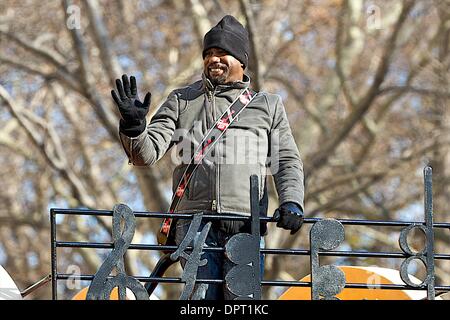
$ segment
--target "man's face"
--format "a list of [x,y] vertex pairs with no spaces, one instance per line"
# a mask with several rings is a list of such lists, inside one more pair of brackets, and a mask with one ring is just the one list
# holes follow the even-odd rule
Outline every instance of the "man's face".
[[204,71],[205,75],[209,78],[211,82],[215,85],[238,81],[243,79],[243,70],[241,62],[224,50],[219,48],[210,48],[205,52],[204,61]]

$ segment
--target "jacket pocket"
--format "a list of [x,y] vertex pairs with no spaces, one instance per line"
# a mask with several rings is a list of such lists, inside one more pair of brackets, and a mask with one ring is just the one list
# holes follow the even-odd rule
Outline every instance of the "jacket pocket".
[[229,165],[221,165],[220,179],[219,183],[220,185],[220,203],[222,211],[246,214],[250,214],[250,178],[252,174],[258,176],[258,186],[261,186],[260,166],[257,164],[231,164]]
[[210,179],[211,174],[209,166],[203,165],[205,164],[200,164],[194,172],[189,184],[189,188],[188,199],[191,200],[211,200],[212,186],[210,185],[211,177]]

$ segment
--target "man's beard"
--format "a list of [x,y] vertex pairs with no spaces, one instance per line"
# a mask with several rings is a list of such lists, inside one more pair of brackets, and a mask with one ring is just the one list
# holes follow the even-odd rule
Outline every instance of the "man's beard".
[[210,71],[211,67],[211,66],[208,67],[207,74],[208,79],[209,79],[214,86],[224,84],[229,74],[229,70],[228,66],[221,64],[219,65],[214,65],[213,68],[216,67],[221,69],[222,71],[223,72],[219,75],[211,75],[214,73]]

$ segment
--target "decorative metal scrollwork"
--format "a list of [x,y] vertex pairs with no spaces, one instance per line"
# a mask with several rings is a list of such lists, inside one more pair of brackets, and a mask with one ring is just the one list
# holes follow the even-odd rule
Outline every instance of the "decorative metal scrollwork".
[[227,242],[225,246],[225,254],[228,259],[236,265],[228,271],[225,277],[225,284],[229,291],[236,295],[235,300],[257,300],[261,299],[260,268],[260,233],[259,210],[259,184],[257,175],[250,176],[251,200],[251,234],[247,233],[239,233],[231,237]]
[[[201,259],[202,251],[211,226],[211,222],[206,223],[198,235],[198,231],[202,221],[203,213],[201,212],[194,215],[193,219],[185,236],[175,252],[171,254],[170,258],[175,261],[181,257],[186,259],[186,263],[184,266],[181,278],[184,283],[185,281],[185,286],[179,299],[182,300],[196,300],[201,299],[209,284],[201,284],[195,287],[195,284],[197,277],[198,268],[207,264],[207,259]],[[193,244],[192,252],[188,254],[185,250],[192,244]]]
[[255,253],[259,245],[259,241],[255,241],[254,237],[250,234],[246,233],[239,233],[230,238],[225,247],[225,250],[227,258],[236,265],[226,274],[225,279],[226,285],[229,291],[236,295],[238,299],[255,299],[255,294],[259,288],[259,279],[256,274],[259,267],[259,255],[255,257]]
[[[149,296],[143,285],[136,279],[125,274],[123,257],[133,238],[135,230],[135,217],[132,210],[127,206],[123,204],[114,205],[113,212],[113,230],[114,248],[96,273],[87,293],[87,300],[108,300],[114,287],[118,287],[120,301],[126,299],[126,289],[129,288],[133,293],[137,300],[148,300]],[[117,275],[111,278],[107,278],[115,267],[117,271]],[[124,221],[124,229],[121,231],[121,222]]]
[[311,284],[312,300],[318,300],[322,298],[324,300],[339,300],[335,296],[342,291],[345,286],[345,276],[343,272],[335,266],[331,265],[320,266],[319,261],[319,249],[332,250],[339,246],[344,240],[345,235],[343,226],[339,221],[332,219],[325,219],[317,222],[313,225],[310,231],[310,239],[311,253],[310,257],[311,261]]
[[[425,196],[424,200],[425,216],[425,225],[416,223],[410,225],[401,230],[399,240],[399,244],[402,251],[409,256],[401,263],[400,271],[400,275],[403,282],[412,287],[427,287],[427,300],[434,300],[435,295],[434,250],[433,212],[432,199],[432,168],[427,166],[424,170],[424,180]],[[408,273],[408,267],[413,260],[418,260],[422,262],[426,269],[426,278],[419,284],[412,282]],[[425,237],[425,246],[420,252],[414,252],[409,246],[407,239],[408,233],[415,229],[421,230]]]
[[[358,225],[377,226],[401,226],[406,227],[400,232],[399,242],[403,255],[398,253],[347,251],[333,252],[332,256],[347,257],[367,257],[403,259],[400,269],[400,276],[404,283],[399,289],[412,292],[427,291],[427,300],[435,299],[435,289],[440,294],[450,291],[450,285],[435,285],[434,260],[449,260],[449,253],[434,253],[434,228],[450,230],[450,223],[444,222],[433,224],[432,183],[432,169],[427,166],[424,170],[425,192],[425,222],[379,221],[356,220]],[[261,285],[284,285],[284,281],[273,280],[265,283],[261,282],[259,261],[260,257],[259,236],[259,185],[257,177],[251,177],[251,208],[252,214],[251,233],[239,234],[231,238],[225,246],[226,257],[234,263],[234,267],[225,277],[225,284],[230,291],[236,295],[236,299],[261,299]],[[135,226],[135,217],[131,209],[121,203],[113,208],[113,249],[96,274],[88,290],[87,299],[108,299],[113,288],[119,287],[119,299],[125,299],[127,288],[131,289],[137,299],[148,299],[149,295],[137,279],[125,274],[123,257],[133,238]],[[324,251],[332,250],[344,241],[344,229],[341,223],[333,219],[317,220],[305,219],[306,223],[315,222],[310,231],[311,292],[312,299],[335,299],[345,286],[346,279],[341,270],[331,265],[319,266],[319,256]],[[186,284],[180,299],[200,299],[209,285],[205,283],[196,284],[199,267],[205,265],[206,259],[201,260],[203,247],[211,225],[206,223],[201,231],[202,213],[193,216],[192,222],[186,235],[176,252],[164,255],[154,268],[147,286],[148,292],[152,293],[166,269],[181,257],[187,262],[181,279],[176,280]],[[110,217],[110,212],[104,213],[83,209],[62,209],[52,208],[50,212],[51,234],[52,298],[57,299],[57,281],[73,279],[73,274],[58,273],[57,248],[98,248],[109,249],[112,243],[90,243],[61,241],[57,240],[57,226],[56,219],[58,215],[75,214],[93,214]],[[418,252],[413,251],[408,243],[408,235],[415,230],[422,232],[426,240],[425,246]],[[426,266],[426,278],[418,283],[408,272],[408,265],[417,260]],[[373,286],[367,282],[367,287],[392,290],[392,284],[377,284]],[[269,249],[270,254],[286,254],[283,249]],[[160,218],[160,213],[145,213],[146,218]],[[292,250],[292,254],[308,254],[303,250]],[[355,222],[342,220],[342,224],[355,224]],[[88,275],[77,275],[77,279],[82,279]],[[116,276],[109,275],[115,269]],[[349,288],[356,287],[351,282]],[[363,287],[358,283],[357,288]],[[149,245],[152,250],[154,245]]]

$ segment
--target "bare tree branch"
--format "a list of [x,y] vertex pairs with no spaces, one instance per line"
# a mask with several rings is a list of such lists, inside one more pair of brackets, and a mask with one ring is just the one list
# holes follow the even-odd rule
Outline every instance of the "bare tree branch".
[[259,44],[257,36],[257,30],[255,21],[255,17],[251,8],[247,0],[239,0],[241,9],[246,19],[247,23],[247,28],[249,36],[250,46],[249,68],[252,72],[252,87],[257,91],[261,91],[262,87],[261,69],[263,69],[262,62],[260,58],[260,53]]
[[110,84],[113,88],[115,85],[115,80],[118,76],[123,74],[123,70],[117,60],[117,58],[111,45],[111,41],[108,34],[108,31],[104,23],[100,6],[97,0],[84,1],[86,6],[90,21],[91,21],[90,25],[93,32],[94,38],[99,49],[102,61],[109,79]]
[[[36,124],[44,129],[49,139],[45,143],[44,137],[40,137],[37,133],[37,128],[32,125],[23,115],[25,113],[29,113],[26,109],[18,107],[5,89],[0,84],[0,97],[5,101],[8,108],[12,115],[15,117],[31,139],[34,144],[38,149],[50,165],[64,177],[65,177],[73,188],[75,193],[79,197],[80,202],[91,208],[95,208],[95,203],[88,193],[85,189],[82,183],[71,169],[67,167],[67,161],[64,155],[59,138],[50,124],[45,124],[40,121],[35,121]],[[30,116],[31,118],[35,118],[34,116]]]
[[305,170],[307,176],[312,175],[316,170],[325,165],[328,159],[349,134],[352,129],[362,118],[372,105],[373,102],[379,93],[379,89],[388,71],[391,58],[396,46],[395,44],[399,33],[403,24],[414,5],[414,1],[406,1],[391,36],[385,46],[384,52],[377,70],[372,84],[363,97],[355,106],[355,108],[343,122],[338,132],[317,152],[306,160],[305,163],[309,164],[307,170]]
[[[74,48],[78,57],[80,73],[80,79],[83,90],[87,99],[92,102],[95,112],[106,129],[112,137],[118,140],[118,135],[116,126],[117,116],[109,108],[105,106],[101,98],[96,91],[93,79],[88,70],[90,69],[88,50],[82,36],[81,32],[76,28],[71,28],[70,33],[72,37]],[[72,0],[64,0],[63,3],[64,12],[68,15],[68,7],[72,4]]]

